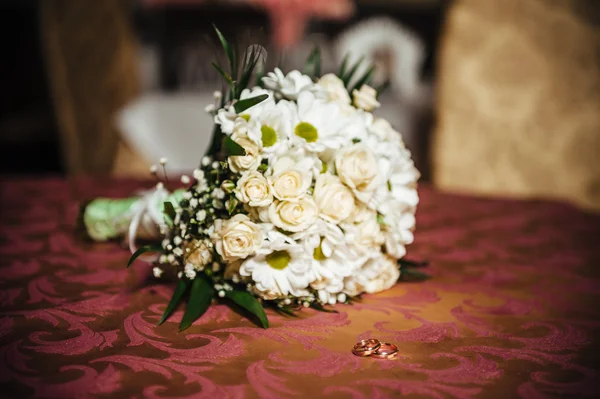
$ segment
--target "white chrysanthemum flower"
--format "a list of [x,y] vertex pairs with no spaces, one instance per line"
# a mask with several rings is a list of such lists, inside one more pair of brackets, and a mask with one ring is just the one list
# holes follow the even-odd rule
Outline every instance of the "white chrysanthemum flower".
[[272,92],[258,87],[251,89],[244,89],[240,95],[240,101],[249,98],[264,94],[269,95],[269,98],[243,111],[239,114],[236,112],[234,106],[230,105],[218,110],[214,117],[214,123],[220,126],[221,131],[225,134],[230,135],[233,133],[236,121],[242,119],[248,121],[269,109],[274,107],[275,103]]
[[345,223],[340,226],[344,229],[345,233],[346,242],[359,253],[368,256],[372,256],[376,253],[381,251],[381,247],[385,242],[385,236],[377,219],[377,215],[372,209],[364,212],[369,215],[363,220],[357,223]]
[[275,241],[265,241],[263,247],[259,253],[243,262],[239,270],[240,276],[251,277],[255,284],[254,286],[258,294],[265,299],[274,299],[288,295],[301,296],[309,295],[307,289],[314,278],[311,273],[312,261],[310,257],[302,246],[291,241],[281,234],[282,237],[270,236],[275,237]]
[[385,224],[384,229],[386,252],[391,256],[398,259],[402,257],[406,254],[406,250],[405,246],[412,243],[414,239],[413,231],[416,225],[415,212],[414,207],[404,205],[397,201],[393,200],[388,203],[390,211],[384,217]]
[[316,290],[320,301],[326,304],[335,304],[337,296],[344,288],[344,279],[352,275],[356,269],[364,263],[366,258],[362,257],[346,245],[344,233],[338,226],[323,220],[317,220],[306,233],[295,234],[293,238],[304,237],[303,244],[307,253],[312,254],[313,262],[312,270],[315,280],[311,283],[311,287]]
[[312,152],[322,152],[328,149],[338,149],[343,147],[352,143],[353,135],[346,130],[353,128],[348,117],[342,115],[339,104],[325,101],[316,97],[313,93],[306,91],[299,94],[297,105],[297,116],[292,137],[295,144],[303,147]]
[[268,176],[274,175],[286,170],[292,169],[305,171],[311,174],[311,178],[321,173],[323,167],[322,162],[315,153],[311,152],[300,146],[292,146],[289,139],[285,144],[280,147],[270,156],[268,170],[264,173]]
[[260,114],[250,116],[248,127],[248,136],[254,141],[259,144],[263,152],[267,154],[276,152],[288,139],[291,135],[293,130],[293,123],[295,111],[295,104],[283,100],[273,106],[264,108]]
[[280,98],[284,98],[292,100],[296,100],[301,92],[307,91],[313,88],[314,84],[312,80],[309,76],[303,74],[296,70],[289,72],[286,76],[279,68],[275,68],[274,72],[269,72],[262,80],[265,86],[269,89],[274,91]]

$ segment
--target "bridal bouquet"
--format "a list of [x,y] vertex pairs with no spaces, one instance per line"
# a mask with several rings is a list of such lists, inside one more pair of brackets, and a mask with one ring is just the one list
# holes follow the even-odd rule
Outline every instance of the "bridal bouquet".
[[227,94],[215,93],[217,103],[206,108],[214,115],[215,127],[212,145],[191,177],[181,178],[188,188],[169,193],[161,182],[150,194],[127,200],[97,199],[84,209],[84,222],[91,237],[101,241],[129,231],[130,246],[141,232],[150,237],[161,237],[162,243],[136,249],[130,262],[151,252],[159,253],[153,258],[155,275],[160,276],[165,268],[175,269],[179,282],[160,322],[167,318],[181,300],[188,299],[181,326],[184,330],[205,312],[215,297],[227,299],[254,315],[263,327],[269,327],[263,305],[272,304],[276,310],[287,313],[307,306],[327,311],[329,305],[348,302],[363,293],[375,293],[391,288],[405,271],[409,273],[416,264],[403,260],[407,245],[412,242],[418,198],[416,184],[419,175],[399,133],[385,120],[374,116],[371,111],[378,106],[377,90],[368,86],[373,69],[361,76],[356,76],[359,63],[344,62],[337,74],[320,75],[319,52],[314,50],[303,73],[295,70],[285,75],[279,68],[258,78],[258,87],[248,87],[261,55],[255,47],[247,53],[242,63],[221,34],[216,30],[229,61],[229,72],[215,64],[228,86]]

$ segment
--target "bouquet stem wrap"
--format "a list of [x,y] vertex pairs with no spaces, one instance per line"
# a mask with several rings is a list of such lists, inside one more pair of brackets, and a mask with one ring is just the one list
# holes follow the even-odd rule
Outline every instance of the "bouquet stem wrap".
[[175,208],[181,199],[185,189],[180,189],[170,193],[160,184],[156,188],[142,192],[136,196],[123,199],[101,198],[94,199],[85,208],[83,214],[83,224],[88,235],[95,241],[106,241],[126,237],[130,249],[133,254],[137,250],[136,243],[137,238],[145,240],[160,240],[164,235],[168,226],[164,214],[164,202],[170,202]]

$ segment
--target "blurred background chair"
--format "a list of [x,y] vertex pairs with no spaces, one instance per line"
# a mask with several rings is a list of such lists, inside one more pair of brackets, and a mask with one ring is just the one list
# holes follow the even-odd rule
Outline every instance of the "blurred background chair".
[[600,47],[600,2],[581,0],[458,0],[449,10],[442,42],[438,78],[437,126],[433,148],[434,181],[440,188],[477,194],[562,198],[589,208],[600,209]]
[[[129,20],[127,3],[119,0],[94,1],[46,0],[41,2],[42,37],[50,86],[66,170],[71,174],[105,174],[117,164],[132,170],[136,168],[136,163],[132,157],[133,152],[126,147],[114,122],[116,114],[139,93],[139,79],[137,71],[136,47]],[[124,151],[128,156],[119,155]]]

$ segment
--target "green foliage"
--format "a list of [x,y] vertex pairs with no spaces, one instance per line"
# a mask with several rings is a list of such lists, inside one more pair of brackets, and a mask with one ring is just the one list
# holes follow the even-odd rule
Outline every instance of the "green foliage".
[[240,113],[246,110],[251,107],[256,105],[264,101],[269,98],[269,94],[262,94],[257,96],[237,101],[234,105],[235,112],[239,114]]
[[127,267],[129,268],[134,261],[140,256],[145,253],[150,252],[162,252],[163,248],[159,245],[155,244],[151,245],[147,245],[140,248],[136,251],[133,253],[128,262]]
[[[235,53],[223,35],[217,27],[213,23],[213,27],[216,33],[223,48],[228,59],[231,73],[233,75],[235,74],[236,66],[236,58],[237,58]],[[213,63],[213,65],[217,65]]]
[[329,309],[325,307],[321,304],[315,301],[313,301],[310,305],[310,307],[318,311],[329,313],[339,313],[337,310],[333,309]]
[[349,84],[355,74],[362,63],[364,59],[364,56],[363,56],[359,58],[359,59],[356,63],[352,65],[348,72],[341,76],[340,77],[347,89],[350,89]]
[[176,212],[173,205],[170,201],[167,201],[163,203],[163,212],[165,216],[166,221],[168,225],[172,225],[175,219],[176,213]]
[[244,148],[233,140],[230,136],[225,135],[223,141],[223,147],[224,151],[227,156],[245,156],[246,152]]
[[223,70],[219,65],[214,62],[211,62],[211,63],[215,69],[219,72],[225,81],[232,89],[235,87],[235,83],[233,80],[232,76]]
[[355,89],[359,90],[362,86],[363,85],[368,85],[370,82],[373,76],[375,69],[375,68],[372,64],[363,75],[359,78],[355,84],[352,89],[348,90],[351,92]]
[[308,57],[305,63],[304,70],[304,74],[310,76],[314,79],[320,77],[321,73],[321,56],[319,48],[315,47],[311,52]]
[[[241,69],[239,63],[240,58],[237,49],[233,48],[216,26],[212,25],[215,31],[228,60],[229,72],[226,72],[223,67],[213,62],[212,64],[219,73],[230,88],[230,94],[224,93],[223,98],[223,102],[226,97],[230,100],[239,99],[242,91],[249,86],[252,77],[265,51],[263,47],[258,45],[251,46],[244,54]],[[225,105],[222,102],[221,106]]]
[[398,264],[402,267],[414,267],[416,268],[425,267],[429,265],[429,261],[417,261],[411,260],[404,258],[402,258],[398,260]]
[[183,295],[187,292],[191,284],[191,280],[184,278],[180,278],[177,286],[170,301],[161,318],[158,323],[159,326],[167,319],[182,299]]
[[415,282],[424,281],[430,278],[431,277],[427,274],[422,272],[411,268],[401,268],[401,273],[399,281],[406,282]]
[[388,89],[390,85],[390,81],[388,80],[387,80],[373,89],[377,90],[376,91],[378,95],[379,95]]
[[428,261],[414,261],[403,258],[398,260],[397,264],[398,263],[401,273],[399,281],[406,282],[417,282],[426,280],[430,278],[429,275],[417,269],[422,268],[428,266]]
[[266,329],[269,325],[267,317],[263,307],[258,300],[247,291],[239,291],[234,290],[230,291],[225,291],[225,296],[239,306],[253,315],[259,320],[262,327]]
[[338,74],[337,74],[340,79],[342,79],[346,73],[346,71],[348,63],[348,58],[349,58],[348,54],[346,54],[343,59],[339,69]]
[[[256,69],[263,54],[266,50],[261,46],[257,45],[253,45],[248,53],[246,50],[239,81],[236,88],[236,93],[241,94],[242,91],[247,88],[251,80],[253,74]],[[259,72],[257,73],[256,80],[260,80]],[[262,72],[262,64],[260,69]]]
[[179,331],[182,331],[190,327],[192,323],[204,314],[210,305],[214,296],[214,290],[211,283],[202,275],[195,277],[192,283],[190,297],[183,317],[180,326]]

